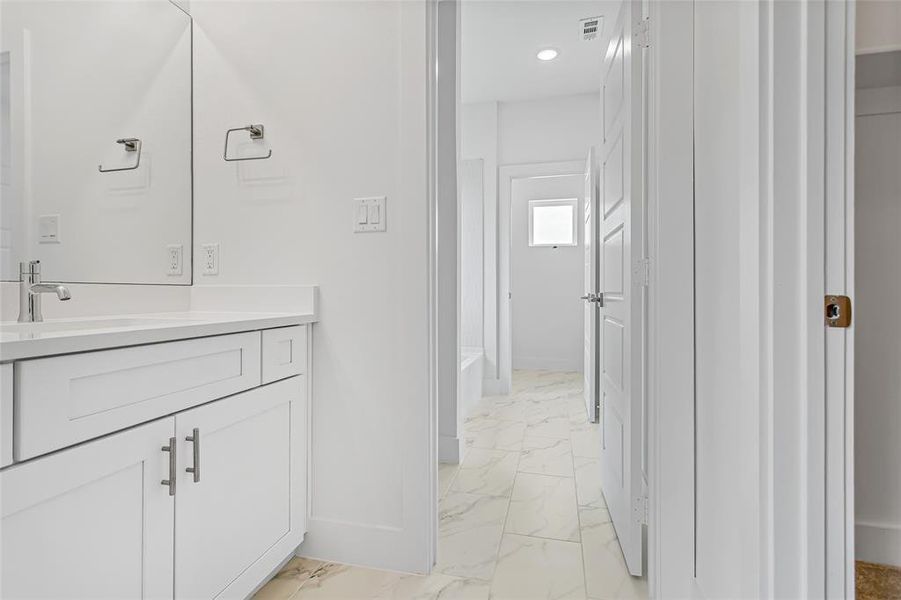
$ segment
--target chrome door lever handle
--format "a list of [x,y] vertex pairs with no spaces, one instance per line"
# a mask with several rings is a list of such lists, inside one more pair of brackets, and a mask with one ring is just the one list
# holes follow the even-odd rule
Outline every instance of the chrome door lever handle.
[[602,308],[604,305],[604,294],[602,293],[597,294],[593,293],[589,293],[589,294],[581,296],[580,299],[585,300],[591,302],[598,303]]

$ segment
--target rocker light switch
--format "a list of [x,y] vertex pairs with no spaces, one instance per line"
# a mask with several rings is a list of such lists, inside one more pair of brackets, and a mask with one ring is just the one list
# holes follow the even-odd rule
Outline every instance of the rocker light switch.
[[386,231],[386,196],[377,197],[354,198],[354,233],[377,232],[382,232]]
[[361,225],[367,224],[368,220],[368,210],[366,206],[362,204],[357,206],[357,217],[356,224]]

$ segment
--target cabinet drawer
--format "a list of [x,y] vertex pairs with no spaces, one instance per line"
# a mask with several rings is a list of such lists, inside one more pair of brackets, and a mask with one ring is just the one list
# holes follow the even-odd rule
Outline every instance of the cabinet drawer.
[[245,333],[24,361],[15,364],[16,381],[15,414],[17,435],[14,441],[15,459],[23,460],[117,430],[260,385],[260,332]]
[[262,383],[268,383],[303,373],[306,369],[307,355],[307,326],[294,326],[262,331]]

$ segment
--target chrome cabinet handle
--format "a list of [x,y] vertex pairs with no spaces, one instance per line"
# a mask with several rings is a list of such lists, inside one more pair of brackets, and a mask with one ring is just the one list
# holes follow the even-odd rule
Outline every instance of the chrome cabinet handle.
[[193,466],[186,468],[186,472],[193,474],[193,481],[199,484],[201,475],[200,466],[200,432],[199,428],[193,428],[192,435],[186,436],[185,440],[191,442],[192,442],[193,458]]
[[169,496],[174,496],[176,492],[176,472],[177,468],[176,461],[176,437],[170,437],[168,445],[162,447],[162,451],[169,453],[169,479],[165,479],[161,481],[162,485],[168,486]]

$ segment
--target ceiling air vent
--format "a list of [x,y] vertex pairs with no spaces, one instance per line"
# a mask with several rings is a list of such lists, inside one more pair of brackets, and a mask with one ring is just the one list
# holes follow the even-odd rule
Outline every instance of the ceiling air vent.
[[596,17],[584,18],[580,20],[580,35],[583,41],[589,41],[597,38],[600,32],[602,21],[602,17]]

